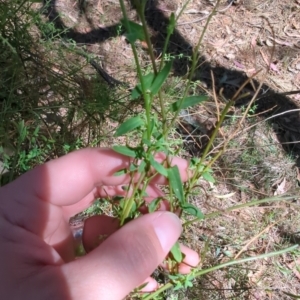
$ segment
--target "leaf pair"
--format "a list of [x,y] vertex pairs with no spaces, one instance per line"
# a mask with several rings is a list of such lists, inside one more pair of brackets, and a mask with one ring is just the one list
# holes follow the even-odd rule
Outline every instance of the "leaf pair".
[[138,98],[140,96],[144,93],[151,93],[152,95],[156,95],[159,91],[167,78],[171,70],[172,65],[172,61],[169,61],[164,67],[156,76],[152,73],[149,73],[142,78],[143,85],[144,91],[142,89],[142,85],[140,82],[132,91],[131,98],[134,99]]

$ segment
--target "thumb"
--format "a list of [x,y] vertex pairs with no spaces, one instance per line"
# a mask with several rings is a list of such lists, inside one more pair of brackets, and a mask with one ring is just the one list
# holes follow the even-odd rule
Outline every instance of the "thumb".
[[181,234],[182,226],[177,216],[169,212],[156,212],[154,213],[145,215],[130,222],[107,238],[102,244],[87,255],[77,260],[62,266],[62,271],[66,279],[71,299],[90,299],[121,300],[135,288],[144,282],[164,259]]

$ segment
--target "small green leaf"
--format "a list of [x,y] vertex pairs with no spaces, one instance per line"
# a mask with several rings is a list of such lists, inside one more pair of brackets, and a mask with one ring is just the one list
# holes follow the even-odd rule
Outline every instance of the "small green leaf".
[[169,275],[171,274],[168,275],[169,279],[171,279],[173,281],[177,281],[179,277],[178,275]]
[[[152,83],[155,77],[153,73],[149,73],[145,75],[144,75],[142,79],[144,83],[145,91],[146,89],[145,93],[148,89],[150,91]],[[131,98],[132,100],[136,99],[142,95],[143,94],[142,89],[141,83],[138,83],[135,88],[132,90],[131,94]]]
[[143,173],[145,171],[146,165],[145,161],[141,161],[140,166],[139,164],[138,171],[139,173]]
[[183,109],[189,107],[189,106],[193,106],[197,104],[201,103],[207,100],[208,98],[209,97],[205,95],[201,95],[199,96],[192,96],[185,98],[182,102],[182,99],[179,100],[173,103],[172,103],[170,108],[172,112],[175,112],[179,110],[179,109]]
[[168,172],[166,168],[162,165],[156,161],[155,160],[153,156],[151,154],[150,159],[150,163],[151,165],[157,172],[166,177],[168,177]]
[[122,169],[114,173],[114,176],[120,176],[125,174],[129,171],[126,169]]
[[204,214],[195,206],[189,203],[183,203],[185,204],[181,204],[180,206],[183,210],[186,213],[190,215],[192,215],[200,219],[204,219]]
[[144,123],[144,121],[138,116],[134,117],[133,117],[126,121],[122,124],[119,127],[116,131],[114,135],[116,137],[123,135],[137,128],[138,127],[142,126]]
[[202,175],[203,178],[207,181],[213,183],[215,183],[215,180],[212,175],[208,172],[204,172]]
[[148,204],[148,209],[149,213],[151,213],[155,211],[156,211],[159,206],[160,202],[162,201],[162,197],[159,197],[155,199]]
[[131,165],[130,163],[129,170],[131,172],[136,171],[138,169],[138,165],[137,167],[136,165],[132,163]]
[[131,100],[134,100],[138,98],[142,95],[142,93],[139,86],[138,85],[132,90],[131,95]]
[[165,81],[169,74],[172,66],[172,61],[171,61],[167,63],[166,64],[162,70],[157,74],[154,80],[150,89],[151,93],[154,95],[158,93],[161,87]]
[[187,289],[189,287],[193,287],[193,283],[189,280],[187,279],[184,283],[184,288]]
[[175,288],[174,286],[173,291],[176,291],[182,289],[183,286],[181,282],[177,282]]
[[172,248],[171,251],[170,251],[172,255],[176,262],[180,263],[181,261],[182,263],[183,256],[181,251],[180,248],[179,242],[176,242]]
[[140,25],[136,23],[129,20],[122,19],[121,22],[124,27],[125,27],[126,31],[126,37],[130,43],[134,43],[138,39],[142,41],[145,40],[145,36],[144,34],[143,27]]
[[136,288],[136,290],[140,291],[150,283],[148,282],[146,282]]
[[130,148],[126,146],[114,146],[112,147],[115,152],[122,154],[126,156],[133,157],[134,159],[137,155],[137,154],[135,150]]
[[185,202],[183,189],[183,185],[181,179],[179,170],[177,166],[170,167],[172,168],[167,169],[168,173],[169,182],[172,189],[174,193],[178,199],[180,203],[184,203]]

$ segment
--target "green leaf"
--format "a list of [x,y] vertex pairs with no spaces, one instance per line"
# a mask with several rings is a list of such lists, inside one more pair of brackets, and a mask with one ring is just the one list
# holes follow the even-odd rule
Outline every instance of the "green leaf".
[[132,90],[131,95],[131,100],[134,100],[138,98],[142,95],[142,91],[141,91],[139,86],[138,85]]
[[[155,77],[153,73],[149,73],[145,75],[144,75],[142,79],[144,84],[145,89],[146,91],[148,90],[150,91],[152,83]],[[135,88],[132,90],[131,94],[131,98],[132,100],[136,99],[142,95],[143,94],[142,89],[141,83],[138,83]]]
[[124,27],[125,27],[126,31],[126,37],[130,43],[134,43],[138,39],[142,41],[145,40],[145,36],[144,34],[143,27],[140,25],[136,23],[129,20],[122,19],[121,22]]
[[178,262],[178,263],[182,262],[183,258],[182,251],[181,253],[179,242],[176,242],[173,247],[172,247],[170,251],[172,255],[176,262]]
[[173,291],[176,291],[182,289],[183,286],[181,282],[177,282],[175,288],[174,286]]
[[123,135],[137,128],[138,127],[142,126],[144,123],[144,121],[138,116],[134,117],[133,117],[126,121],[122,124],[119,127],[116,131],[114,135],[116,137]]
[[162,201],[162,197],[159,197],[155,199],[148,204],[148,209],[149,213],[151,213],[155,211],[156,211],[159,206],[160,202]]
[[143,80],[145,87],[146,90],[150,90],[155,77],[153,73],[149,73],[143,76]]
[[167,63],[166,64],[162,70],[157,74],[154,80],[150,89],[151,93],[154,95],[158,93],[161,87],[167,78],[172,66],[172,61],[171,61]]
[[126,146],[113,146],[112,149],[116,152],[124,155],[127,156],[135,158],[137,155],[137,154],[135,150],[130,148]]
[[207,100],[208,98],[208,96],[204,95],[200,95],[198,96],[192,96],[185,98],[182,102],[182,99],[179,100],[173,103],[172,103],[170,108],[172,112],[175,112],[179,110],[179,109],[183,109],[189,107],[189,106],[193,106],[197,104],[201,103]]
[[186,213],[190,215],[192,215],[200,219],[204,219],[204,214],[195,206],[189,203],[183,203],[185,204],[181,204],[180,206],[183,210]]
[[207,181],[213,183],[215,183],[215,179],[214,178],[209,172],[204,172],[202,175],[203,178]]
[[170,279],[175,282],[175,281],[179,281],[177,280],[181,278],[177,275],[169,275],[171,274],[168,275],[169,279]]
[[126,169],[122,169],[114,173],[114,176],[120,176],[126,174],[128,170]]
[[151,155],[149,160],[151,165],[157,172],[166,177],[168,177],[168,172],[166,168],[162,165],[156,161],[155,160],[153,156]]
[[167,169],[168,173],[169,182],[172,189],[174,193],[178,199],[180,203],[184,203],[185,201],[184,197],[183,186],[180,175],[179,170],[177,166],[170,167],[172,168]]
[[193,283],[187,279],[184,283],[184,288],[187,289],[189,287],[193,287]]
[[131,172],[136,171],[138,168],[138,166],[132,163],[131,165],[130,163],[129,170]]
[[[146,282],[136,288],[139,292],[141,290],[149,284],[149,282]],[[144,296],[144,293],[143,294]]]
[[143,173],[145,171],[146,165],[145,161],[141,161],[140,166],[139,164],[138,171],[139,173]]

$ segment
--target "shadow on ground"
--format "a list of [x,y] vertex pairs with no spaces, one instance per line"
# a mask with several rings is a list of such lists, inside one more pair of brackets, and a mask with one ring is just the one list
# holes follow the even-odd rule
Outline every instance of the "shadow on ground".
[[[257,113],[261,113],[261,117],[268,117],[279,114],[279,116],[271,119],[270,122],[276,123],[276,135],[281,142],[285,151],[294,157],[299,168],[300,166],[300,128],[300,112],[296,110],[299,108],[287,95],[277,93],[264,83],[256,102],[257,108]],[[234,70],[230,70],[220,66],[214,66],[207,62],[203,55],[200,60],[201,67],[197,70],[194,80],[200,80],[206,83],[209,89],[212,87],[211,72],[214,74],[216,91],[224,87],[224,94],[228,99],[235,93],[238,88],[247,78],[243,72]],[[66,28],[56,8],[56,0],[52,0],[44,3],[46,8],[44,11],[49,21],[53,22],[57,28],[66,30],[65,37],[72,39],[77,43],[101,43],[110,38],[117,36],[118,23],[104,28],[93,28],[87,33],[80,33],[70,28]],[[161,53],[167,33],[167,27],[169,20],[159,8],[158,0],[152,0],[147,2],[147,7],[145,13],[148,25],[153,31],[157,33],[153,38],[153,44],[157,54]],[[168,52],[175,56],[179,54],[184,54],[184,57],[190,57],[192,53],[192,46],[176,29],[170,40]],[[173,66],[174,75],[179,76],[185,76],[190,68],[190,61],[186,58],[175,58]],[[236,80],[236,86],[228,88],[224,82],[223,77]],[[259,86],[259,81],[253,80],[254,87],[250,84],[245,87],[250,93],[254,94],[254,88]],[[237,103],[237,106],[247,104],[247,99],[244,99],[242,103]]]

